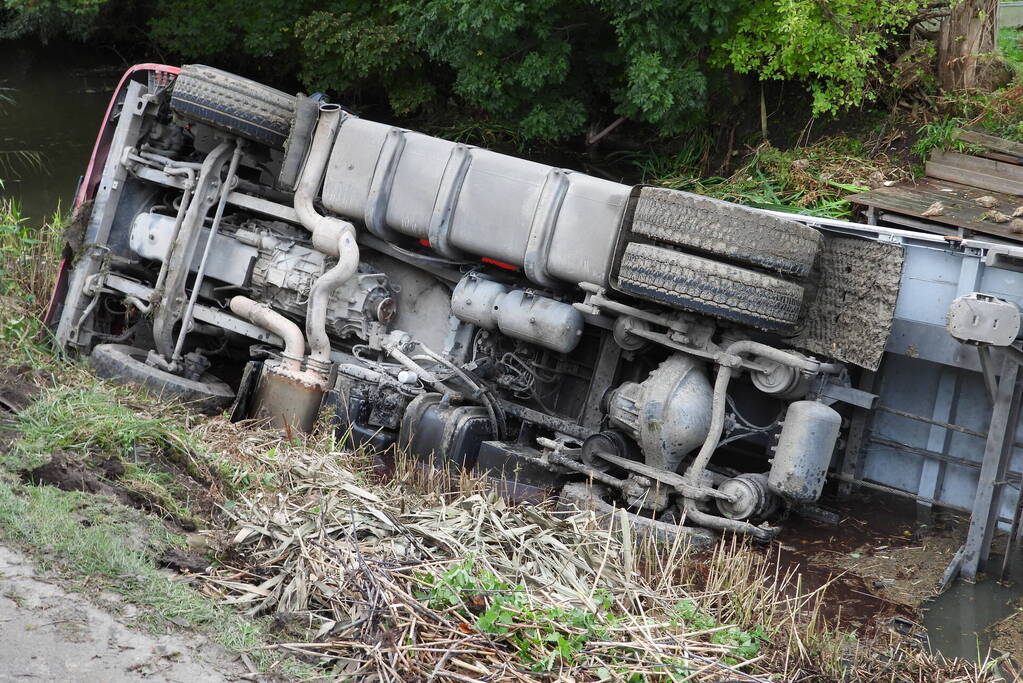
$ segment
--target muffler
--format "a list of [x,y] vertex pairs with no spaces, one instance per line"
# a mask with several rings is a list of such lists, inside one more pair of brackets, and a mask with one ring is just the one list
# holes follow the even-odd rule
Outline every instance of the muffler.
[[232,312],[260,327],[276,334],[285,342],[281,359],[269,359],[265,361],[255,389],[250,411],[250,417],[268,419],[273,426],[287,430],[310,432],[315,425],[326,388],[326,377],[324,372],[316,368],[303,369],[302,364],[306,342],[298,325],[266,306],[243,296],[236,296],[229,301]]

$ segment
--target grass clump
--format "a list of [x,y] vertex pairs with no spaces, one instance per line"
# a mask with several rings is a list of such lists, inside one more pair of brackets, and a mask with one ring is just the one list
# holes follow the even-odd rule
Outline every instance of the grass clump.
[[38,341],[42,332],[42,320],[58,267],[60,250],[63,243],[61,236],[68,220],[58,212],[42,229],[33,228],[21,214],[18,205],[10,199],[2,199],[0,203],[0,315],[5,320],[0,332],[0,346],[9,361],[39,362],[41,355]]
[[999,29],[997,39],[998,50],[1001,56],[1012,70],[1018,80],[1023,74],[1023,37],[1017,27],[1006,26]]
[[29,457],[49,454],[58,450],[71,452],[83,456],[98,454],[121,456],[130,450],[141,448],[168,451],[178,456],[187,456],[197,446],[187,431],[188,418],[182,410],[171,405],[139,401],[137,393],[101,381],[87,375],[81,378],[87,384],[78,386],[60,386],[47,390],[43,398],[18,414],[14,426],[20,436],[8,457]]
[[[13,445],[0,458],[0,464],[11,472],[31,471],[49,462],[55,453],[95,471],[105,479],[100,463],[115,459],[119,464],[116,478],[109,481],[146,506],[163,513],[166,517],[191,524],[196,522],[193,491],[182,485],[186,478],[193,477],[197,486],[207,489],[210,496],[219,499],[222,495],[217,479],[201,454],[201,445],[187,432],[191,417],[180,407],[140,398],[139,394],[94,378],[79,369],[58,368],[73,377],[77,375],[78,383],[60,385],[45,389],[40,398],[15,416],[4,429],[17,435]],[[167,470],[168,463],[177,463],[181,469],[175,474]]]
[[849,194],[865,191],[888,180],[900,180],[908,177],[908,173],[894,165],[884,154],[878,154],[868,158],[862,142],[845,138],[828,138],[813,145],[783,151],[765,143],[752,151],[744,163],[728,177],[698,177],[694,150],[688,149],[672,160],[649,160],[640,164],[644,182],[706,195],[763,209],[801,213],[829,218],[846,219],[850,217],[850,204],[843,198]]

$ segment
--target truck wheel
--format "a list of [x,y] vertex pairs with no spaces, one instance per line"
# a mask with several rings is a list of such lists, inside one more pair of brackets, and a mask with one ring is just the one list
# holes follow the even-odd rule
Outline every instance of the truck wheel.
[[192,380],[146,365],[147,350],[120,344],[100,344],[93,349],[90,361],[97,375],[111,379],[119,383],[144,386],[158,396],[181,401],[202,412],[212,414],[225,409],[233,400],[235,393],[227,384],[207,373],[198,380]]
[[170,108],[183,117],[205,123],[239,136],[278,149],[284,148],[295,117],[296,97],[245,78],[203,65],[185,65],[177,77],[172,88]]
[[643,187],[636,201],[629,229],[635,234],[734,262],[800,278],[810,274],[821,247],[822,238],[818,231],[805,225],[760,212],[741,205],[665,188]]
[[630,243],[623,254],[617,278],[619,289],[623,292],[671,306],[783,334],[796,332],[803,306],[804,289],[801,285],[752,270],[648,244]]

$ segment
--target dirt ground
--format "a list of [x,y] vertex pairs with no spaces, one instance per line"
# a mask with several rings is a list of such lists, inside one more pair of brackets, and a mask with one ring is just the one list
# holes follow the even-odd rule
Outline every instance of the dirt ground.
[[994,626],[992,630],[994,635],[991,645],[996,650],[1011,653],[1018,657],[1023,655],[1023,604],[1017,603],[1014,613]]
[[34,565],[19,552],[0,546],[0,663],[0,681],[89,681],[116,683],[144,680],[174,682],[255,680],[237,658],[203,637],[155,636],[133,630],[129,624],[137,609],[127,604],[117,594],[100,594],[98,602],[109,604],[119,615],[103,609],[81,595],[68,592],[56,583],[36,574]]
[[872,593],[892,602],[918,608],[928,599],[938,594],[941,580],[950,560],[963,540],[950,529],[940,528],[899,538],[881,538],[858,546],[845,553],[819,553],[812,559],[821,566],[830,566],[862,577]]

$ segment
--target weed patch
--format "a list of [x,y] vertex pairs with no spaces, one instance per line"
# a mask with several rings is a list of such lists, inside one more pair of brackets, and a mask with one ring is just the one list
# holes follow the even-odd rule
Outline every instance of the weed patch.
[[698,177],[691,161],[694,151],[686,150],[674,160],[648,161],[640,166],[645,182],[670,188],[694,192],[763,209],[795,212],[831,218],[846,219],[850,217],[850,205],[843,197],[848,194],[863,192],[886,181],[907,179],[909,174],[895,165],[885,156],[879,154],[867,160],[862,143],[844,138],[823,140],[813,146],[782,151],[766,144],[752,151],[745,163],[729,177]]

